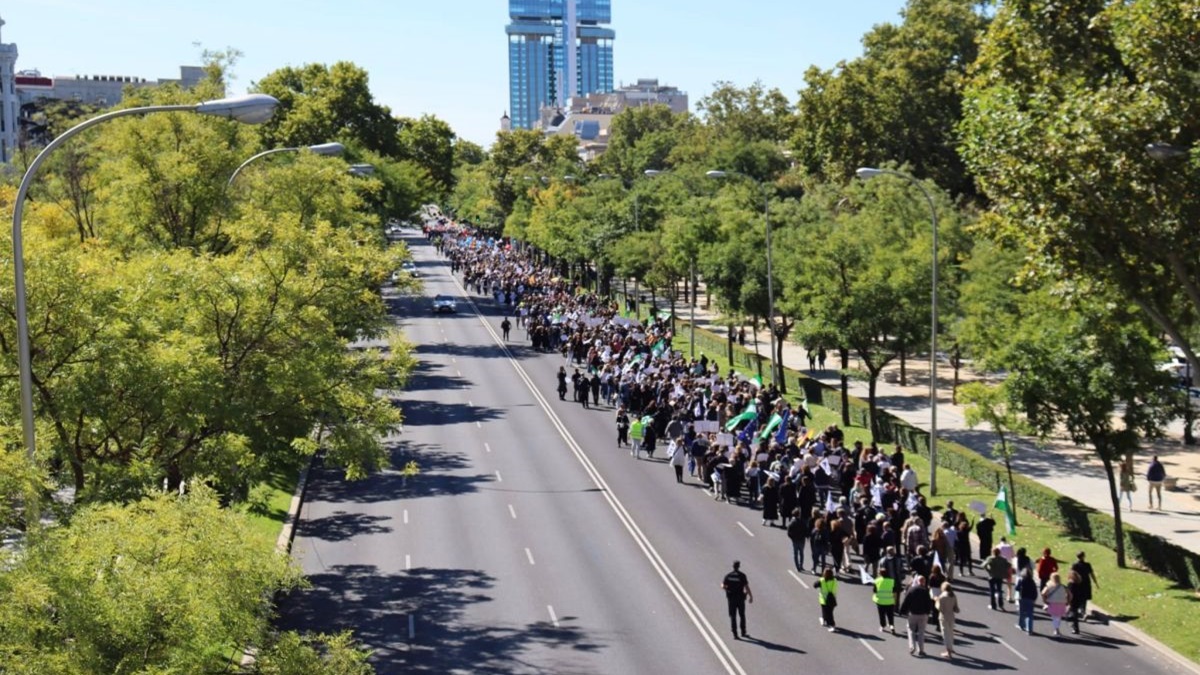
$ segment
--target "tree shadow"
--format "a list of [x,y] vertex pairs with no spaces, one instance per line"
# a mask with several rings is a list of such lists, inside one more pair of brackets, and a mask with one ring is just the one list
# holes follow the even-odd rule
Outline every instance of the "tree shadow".
[[[329,632],[353,630],[356,638],[373,651],[371,662],[379,673],[436,673],[459,672],[488,673],[571,672],[560,667],[582,652],[594,654],[605,647],[572,624],[576,617],[564,617],[557,627],[545,621],[499,623],[492,621],[482,623],[467,615],[470,608],[494,601],[490,593],[497,581],[480,570],[433,568],[420,568],[392,574],[382,572],[373,565],[337,566],[310,577],[311,588],[281,598],[278,624],[281,628]],[[552,668],[529,662],[533,651],[570,650]]]
[[508,358],[523,359],[539,353],[531,349],[525,348],[519,343],[511,341],[505,344],[507,350],[499,344],[489,342],[482,345],[463,345],[450,342],[436,343],[425,343],[416,346],[413,351],[418,358],[436,355],[450,356],[457,358]]
[[357,535],[382,534],[391,532],[392,528],[378,524],[392,518],[384,516],[375,516],[358,513],[349,513],[345,511],[338,511],[331,515],[321,518],[305,520],[299,528],[303,530],[304,536],[331,542],[338,542],[347,540]]
[[504,415],[504,409],[460,403],[449,403],[427,400],[417,400],[405,398],[394,402],[404,412],[404,424],[411,427],[428,426],[441,426],[478,422],[486,422],[501,419]]
[[[467,494],[476,492],[481,485],[494,482],[493,474],[461,473],[472,468],[464,453],[449,451],[433,444],[410,444],[392,441],[390,453],[391,468],[379,472],[357,481],[347,481],[337,474],[337,469],[317,463],[308,490],[307,501],[314,502],[361,504]],[[409,460],[417,462],[420,474],[407,479],[400,471]],[[307,534],[305,521],[301,521],[299,532]]]

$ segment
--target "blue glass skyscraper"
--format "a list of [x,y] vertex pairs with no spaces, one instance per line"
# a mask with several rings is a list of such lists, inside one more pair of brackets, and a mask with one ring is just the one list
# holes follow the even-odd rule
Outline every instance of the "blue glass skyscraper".
[[613,88],[613,65],[612,46],[616,32],[602,26],[611,23],[611,0],[509,0],[509,11],[511,22],[506,28],[509,44],[510,94],[511,124],[513,128],[531,129],[538,118],[541,106],[565,106],[571,96],[611,92]]

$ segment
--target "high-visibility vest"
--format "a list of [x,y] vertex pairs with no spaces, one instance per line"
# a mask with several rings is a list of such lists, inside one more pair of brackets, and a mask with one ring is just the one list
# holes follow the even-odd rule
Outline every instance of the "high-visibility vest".
[[640,419],[636,419],[631,423],[630,430],[630,436],[634,439],[641,440],[644,436],[644,424]]
[[877,605],[888,606],[895,604],[895,597],[894,593],[895,581],[889,577],[879,577],[874,580],[875,591],[873,595],[873,600]]

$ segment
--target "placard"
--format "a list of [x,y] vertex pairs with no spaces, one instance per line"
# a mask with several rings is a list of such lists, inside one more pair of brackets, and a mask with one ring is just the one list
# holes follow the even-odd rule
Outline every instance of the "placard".
[[717,433],[715,441],[716,445],[730,447],[734,447],[734,438],[733,434],[727,433]]
[[694,427],[697,433],[716,433],[720,431],[719,424],[717,420],[699,420],[694,422]]

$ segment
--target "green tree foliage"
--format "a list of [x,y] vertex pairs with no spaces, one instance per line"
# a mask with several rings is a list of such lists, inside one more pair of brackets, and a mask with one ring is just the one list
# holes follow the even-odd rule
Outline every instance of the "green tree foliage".
[[300,584],[298,569],[285,557],[261,548],[244,517],[218,507],[215,495],[202,488],[184,497],[156,496],[126,505],[114,504],[97,505],[80,510],[69,524],[49,529],[26,542],[22,555],[9,557],[0,566],[0,660],[6,672],[35,675],[105,675],[116,673],[216,672],[227,661],[232,646],[259,641],[271,615],[271,594]]
[[378,104],[370,91],[368,73],[353,63],[341,61],[329,66],[322,64],[309,64],[297,67],[289,66],[274,71],[252,85],[252,90],[274,96],[281,102],[274,118],[259,129],[264,147],[298,147],[336,141],[354,145],[388,156],[400,156],[399,126],[388,107]]
[[1193,146],[1191,160],[1156,164],[1145,152],[1146,143],[1161,141],[1194,146],[1200,135],[1200,7],[1194,0],[1133,0],[1129,2],[1021,0],[1001,4],[981,46],[966,95],[961,129],[964,159],[997,208],[987,224],[993,236],[1010,236],[1032,259],[1074,279],[1099,279],[1136,305],[1187,354],[1193,373],[1200,373],[1193,339],[1200,311],[1200,242],[1194,225],[1200,220],[1200,155]]
[[407,160],[425,169],[433,182],[438,194],[443,197],[448,196],[454,185],[455,178],[454,169],[456,162],[456,135],[448,124],[432,115],[424,115],[417,119],[405,118],[398,119],[399,129],[398,139],[399,145],[398,159]]
[[994,452],[1003,459],[1008,479],[1008,502],[1013,508],[1013,521],[1016,526],[1016,509],[1018,497],[1013,479],[1011,459],[1016,451],[1010,440],[1013,435],[1030,433],[1031,428],[1025,421],[1004,384],[994,385],[976,381],[963,385],[959,394],[959,401],[965,406],[964,417],[969,428],[973,428],[981,424],[987,424],[998,439],[992,445]]
[[1156,437],[1178,408],[1178,395],[1174,392],[1170,376],[1154,367],[1161,347],[1132,305],[1084,287],[1042,291],[1025,297],[1022,325],[1012,337],[1003,363],[1011,371],[1005,388],[1024,410],[1029,424],[1040,437],[1049,437],[1064,430],[1073,443],[1091,448],[1105,469],[1114,516],[1117,564],[1125,566],[1123,527],[1114,465],[1137,450],[1141,438]]
[[454,152],[454,165],[457,167],[464,165],[478,166],[484,163],[487,159],[487,152],[479,145],[461,138],[457,138],[454,142],[453,148]]
[[370,653],[359,648],[348,631],[332,635],[301,635],[294,632],[285,632],[274,639],[270,645],[259,653],[247,673],[253,675],[372,675],[375,671],[367,662]]
[[675,148],[695,124],[695,120],[688,114],[676,114],[666,105],[629,107],[613,118],[609,130],[608,148],[598,161],[600,171],[619,177],[626,181],[633,181],[649,169],[660,170],[668,166],[668,160]]
[[793,144],[797,163],[812,175],[840,183],[852,177],[856,168],[896,162],[910,165],[917,176],[930,179],[957,195],[974,195],[974,182],[958,155],[955,128],[960,120],[965,73],[977,54],[977,39],[988,23],[978,0],[908,0],[900,25],[885,23],[877,25],[863,37],[864,55],[826,70],[812,67],[805,74],[805,88],[800,92]]

